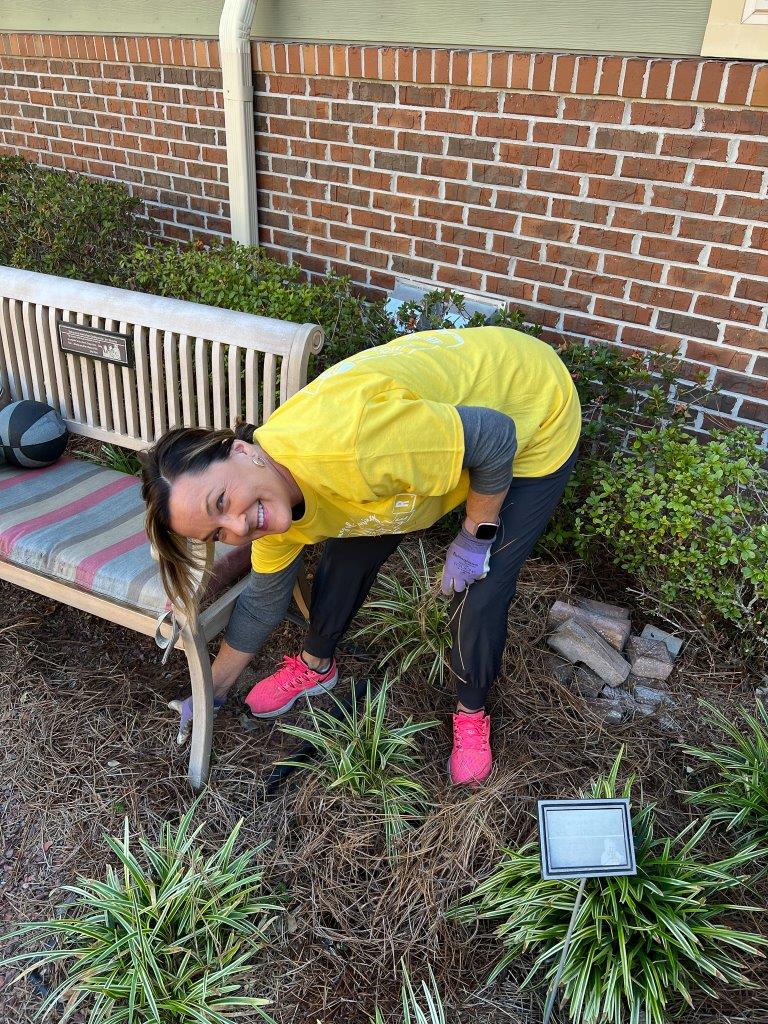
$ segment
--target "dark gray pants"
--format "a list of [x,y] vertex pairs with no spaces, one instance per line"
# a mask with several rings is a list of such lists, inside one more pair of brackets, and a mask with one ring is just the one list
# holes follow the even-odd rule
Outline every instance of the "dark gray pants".
[[[556,508],[577,460],[578,452],[574,452],[565,464],[551,475],[537,478],[514,477],[500,512],[500,528],[491,550],[490,571],[486,578],[473,584],[452,600],[450,614],[452,638],[451,667],[456,680],[458,700],[468,708],[478,709],[484,706],[490,688],[499,672],[507,634],[508,609],[516,593],[519,572]],[[327,539],[313,583],[310,613],[310,629],[305,645],[307,652],[319,658],[329,658],[367,595],[381,566],[397,547],[404,535]]]

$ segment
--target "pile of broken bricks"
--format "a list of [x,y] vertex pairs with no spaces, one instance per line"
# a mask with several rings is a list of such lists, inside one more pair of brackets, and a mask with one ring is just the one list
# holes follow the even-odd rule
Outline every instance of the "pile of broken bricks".
[[584,598],[573,598],[574,603],[556,602],[549,612],[547,644],[563,659],[552,657],[550,666],[557,681],[568,686],[585,698],[596,703],[592,706],[601,713],[606,724],[617,725],[636,715],[656,715],[659,725],[666,729],[675,729],[679,726],[670,713],[672,702],[666,683],[682,645],[682,640],[647,624],[640,635],[632,635],[629,609]]

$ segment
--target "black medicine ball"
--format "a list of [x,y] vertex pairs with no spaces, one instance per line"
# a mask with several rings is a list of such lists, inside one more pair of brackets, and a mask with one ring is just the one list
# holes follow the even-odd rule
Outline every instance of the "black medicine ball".
[[69,433],[60,413],[46,404],[30,400],[22,400],[7,405],[0,412],[0,461],[26,468],[38,468],[47,466],[56,461],[64,452]]

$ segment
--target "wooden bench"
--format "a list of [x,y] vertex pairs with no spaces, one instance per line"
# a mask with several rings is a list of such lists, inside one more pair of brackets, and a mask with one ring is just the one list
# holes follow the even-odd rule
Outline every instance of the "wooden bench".
[[[6,385],[0,406],[23,398],[44,402],[59,410],[71,433],[136,450],[147,448],[172,426],[230,427],[239,415],[257,426],[306,383],[308,359],[323,347],[323,329],[202,305],[0,266],[0,380]],[[225,627],[236,598],[247,582],[250,549],[193,542],[214,572],[195,620],[172,619],[145,529],[139,479],[81,459],[65,457],[44,470],[0,466],[0,578],[158,639],[159,643],[182,649],[188,659],[194,711],[188,778],[197,790],[207,780],[212,736],[212,678],[207,643]],[[80,348],[111,341],[92,330],[116,332],[129,353],[129,366],[61,349],[58,324],[81,326]],[[306,581],[294,595],[306,616]]]

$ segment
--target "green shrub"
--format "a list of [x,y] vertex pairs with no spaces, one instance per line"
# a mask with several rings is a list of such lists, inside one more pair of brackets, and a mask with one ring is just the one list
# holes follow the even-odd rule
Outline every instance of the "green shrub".
[[437,679],[442,686],[451,644],[451,635],[449,625],[449,602],[441,596],[435,574],[438,567],[430,568],[424,544],[420,539],[418,558],[411,558],[401,546],[397,551],[404,565],[404,581],[395,573],[380,573],[371,591],[371,597],[361,609],[362,627],[354,633],[354,637],[374,638],[382,643],[384,651],[380,658],[381,665],[396,661],[400,675],[415,665],[426,672],[427,683],[431,684]]
[[123,259],[115,284],[138,290],[298,323],[316,323],[323,327],[326,337],[324,348],[314,365],[315,373],[361,349],[373,346],[394,337],[395,332],[382,304],[365,302],[355,294],[350,280],[331,273],[316,282],[307,283],[298,264],[286,265],[268,256],[259,248],[232,243],[215,245],[210,248],[194,245],[188,247],[139,245]]
[[434,726],[437,722],[415,723],[409,718],[402,725],[388,726],[385,721],[390,682],[386,678],[374,696],[368,684],[361,711],[353,695],[350,707],[337,702],[341,717],[336,717],[309,704],[307,725],[280,725],[282,732],[313,744],[319,756],[308,763],[287,761],[281,763],[305,768],[322,779],[329,790],[346,789],[359,797],[371,797],[381,803],[388,853],[394,854],[397,840],[424,812],[428,804],[424,788],[412,777],[419,769],[414,738],[419,733]]
[[102,444],[97,452],[84,452],[78,453],[78,457],[82,458],[121,473],[137,476],[141,476],[142,468],[140,460],[136,452],[113,444]]
[[764,647],[768,639],[768,510],[764,496],[768,488],[768,475],[761,467],[764,454],[751,431],[743,426],[728,433],[715,431],[709,443],[701,443],[676,425],[638,432],[628,452],[618,455],[612,464],[605,464],[594,490],[586,499],[576,519],[577,549],[586,558],[597,546],[606,549],[616,564],[635,575],[650,597],[666,607],[683,607],[694,620],[706,625],[714,616],[738,627],[746,643]]
[[727,830],[736,833],[739,844],[758,842],[768,846],[768,708],[761,702],[757,703],[757,717],[742,709],[737,720],[733,722],[710,705],[705,705],[711,714],[710,724],[720,729],[732,743],[718,743],[707,750],[685,745],[685,751],[716,772],[716,778],[713,783],[687,795],[689,801],[708,810],[711,820],[725,824]]
[[79,879],[77,885],[63,888],[74,896],[62,918],[24,925],[13,935],[46,942],[48,951],[23,952],[8,959],[5,965],[29,961],[22,975],[58,963],[65,972],[41,1005],[41,1014],[53,1011],[60,1000],[67,1003],[61,1021],[67,1020],[81,1007],[90,1004],[89,1023],[98,1024],[179,1024],[195,1021],[225,1024],[246,1009],[253,1010],[264,1020],[271,1020],[262,1009],[266,1000],[236,994],[252,973],[256,951],[267,942],[265,932],[279,906],[263,894],[261,875],[254,862],[256,851],[233,855],[241,821],[218,851],[206,858],[195,843],[201,827],[191,830],[196,804],[191,807],[175,830],[167,823],[157,848],[140,838],[140,859],[132,851],[127,818],[122,840],[104,837],[120,868],[106,867],[106,881]]
[[599,483],[616,452],[625,448],[637,430],[651,427],[661,422],[685,422],[690,416],[690,404],[710,398],[699,383],[686,385],[679,380],[680,366],[678,361],[658,352],[649,353],[645,356],[600,343],[569,342],[558,350],[574,381],[580,399],[583,421],[579,460],[545,535],[545,542],[557,546],[573,546],[578,536],[575,519],[585,500]]
[[[564,1006],[571,1021],[585,1024],[637,1024],[643,1011],[647,1024],[666,1024],[686,1003],[693,1006],[697,990],[716,998],[722,985],[753,986],[744,973],[746,957],[760,957],[768,939],[723,924],[732,913],[746,909],[728,901],[729,894],[744,881],[743,869],[756,854],[754,845],[717,863],[705,864],[697,849],[708,826],[693,823],[675,838],[653,838],[655,805],[647,804],[633,815],[637,875],[590,879],[577,918],[562,977]],[[541,971],[551,984],[557,968],[579,881],[542,880],[538,844],[530,843],[517,852],[508,850],[500,867],[451,913],[463,922],[496,921],[496,934],[506,950],[490,976],[494,977],[526,951],[536,958],[521,987],[529,987]],[[591,796],[614,798],[619,758],[610,774],[595,781]],[[633,779],[624,787],[624,796],[630,797]]]
[[0,157],[0,262],[14,267],[99,283],[111,283],[119,261],[145,233],[145,227],[135,214],[141,203],[131,196],[124,185],[42,168],[16,157]]

